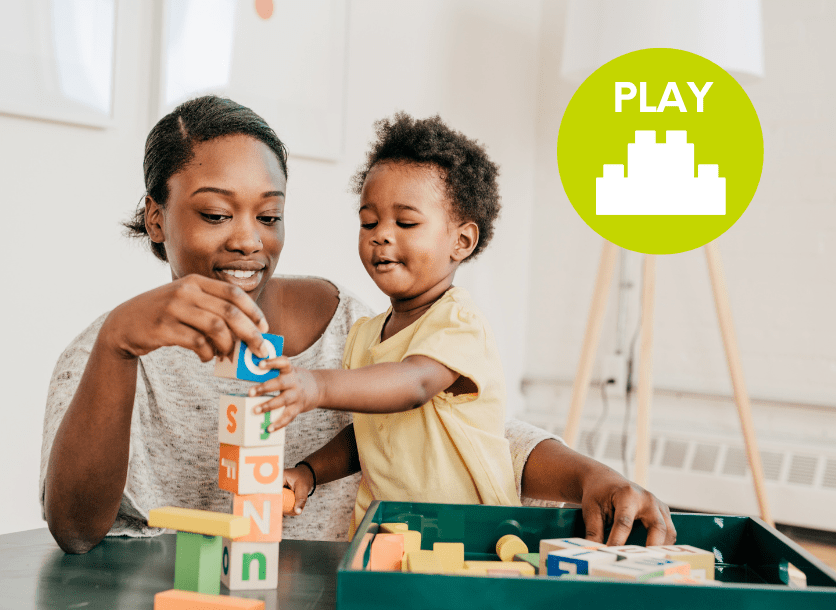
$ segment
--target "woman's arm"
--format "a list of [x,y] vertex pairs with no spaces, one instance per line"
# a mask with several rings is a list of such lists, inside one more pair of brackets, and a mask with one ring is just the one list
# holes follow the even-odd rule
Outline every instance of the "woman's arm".
[[219,354],[230,354],[237,336],[260,347],[261,331],[268,329],[263,314],[243,291],[227,283],[198,276],[190,276],[138,296],[113,310],[101,327],[80,381],[58,428],[50,450],[44,485],[44,511],[50,531],[61,548],[67,552],[80,553],[88,551],[105,536],[116,519],[127,476],[131,419],[136,389],[138,357],[164,346],[177,345],[195,351],[204,362]]
[[530,453],[522,474],[522,494],[535,499],[570,502],[581,505],[588,539],[603,542],[605,527],[612,525],[607,545],[623,545],[631,531],[635,521],[641,521],[648,530],[646,545],[673,544],[676,538],[676,531],[671,520],[669,508],[652,494],[628,480],[610,468],[569,448],[558,440],[548,439],[539,443]]

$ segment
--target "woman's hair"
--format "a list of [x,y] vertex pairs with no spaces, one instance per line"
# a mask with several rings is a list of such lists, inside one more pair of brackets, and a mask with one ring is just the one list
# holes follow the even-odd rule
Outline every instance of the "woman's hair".
[[352,181],[352,187],[355,194],[360,195],[369,172],[374,165],[387,162],[411,164],[438,168],[446,185],[446,194],[451,206],[451,214],[460,221],[477,223],[479,231],[479,242],[467,260],[472,260],[489,244],[494,232],[493,226],[501,207],[497,180],[499,168],[489,157],[481,144],[450,128],[437,115],[423,120],[417,120],[403,112],[397,112],[392,119],[382,119],[374,123],[377,138],[367,156],[366,162],[355,174]]
[[167,261],[164,245],[150,241],[145,223],[145,212],[144,197],[149,195],[160,207],[165,208],[169,194],[168,180],[189,164],[194,157],[194,144],[225,136],[236,135],[249,135],[267,145],[276,155],[282,170],[287,178],[287,150],[271,127],[252,110],[229,99],[208,95],[182,103],[157,123],[147,137],[143,165],[146,193],[132,218],[124,224],[127,236],[148,239],[152,252],[163,261]]

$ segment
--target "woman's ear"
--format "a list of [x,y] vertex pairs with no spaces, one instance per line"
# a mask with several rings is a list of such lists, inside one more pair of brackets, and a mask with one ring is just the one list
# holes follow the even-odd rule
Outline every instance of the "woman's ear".
[[475,222],[465,222],[456,229],[457,233],[456,240],[451,258],[457,262],[461,262],[469,256],[477,246],[479,239],[479,229]]
[[145,198],[145,210],[144,217],[146,230],[151,241],[157,243],[163,243],[165,240],[164,224],[165,220],[163,210],[155,200],[149,194]]

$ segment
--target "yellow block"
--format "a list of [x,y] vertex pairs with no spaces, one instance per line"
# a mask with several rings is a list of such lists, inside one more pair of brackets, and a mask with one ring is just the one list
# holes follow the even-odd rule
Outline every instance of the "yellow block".
[[487,570],[483,569],[469,568],[471,569],[461,569],[451,572],[449,574],[468,576],[487,576]]
[[149,510],[148,525],[152,527],[167,528],[181,531],[213,536],[220,536],[231,539],[239,538],[250,533],[250,518],[246,516],[238,516],[226,513],[176,507],[162,507]]
[[427,550],[419,550],[410,552],[405,555],[407,571],[414,573],[442,573],[443,569],[440,561],[433,551]]
[[404,523],[381,523],[379,527],[379,533],[400,533],[408,530],[408,524]]
[[534,567],[528,563],[522,562],[486,561],[465,561],[465,569],[495,570],[516,571],[522,576],[535,576]]
[[528,547],[520,538],[512,534],[508,534],[500,538],[496,545],[496,550],[497,554],[503,562],[507,562],[514,561],[514,555],[528,553]]
[[692,571],[697,570],[705,570],[705,579],[714,580],[714,571],[715,557],[712,551],[705,550],[689,545],[665,545],[663,546],[652,546],[647,548],[649,549],[663,553],[666,558],[676,561],[682,561],[688,563]]
[[464,543],[453,543],[435,542],[433,546],[433,550],[441,563],[444,572],[455,572],[464,568]]

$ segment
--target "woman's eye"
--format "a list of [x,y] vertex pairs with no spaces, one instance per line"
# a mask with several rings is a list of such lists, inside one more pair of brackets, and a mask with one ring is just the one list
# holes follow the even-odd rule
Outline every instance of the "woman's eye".
[[264,225],[272,226],[276,224],[282,220],[281,216],[260,216],[259,219]]
[[201,216],[206,220],[211,223],[220,223],[225,219],[229,218],[229,216],[217,214],[205,213],[201,213]]

